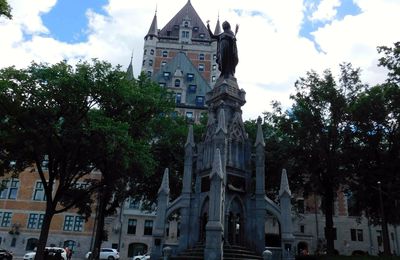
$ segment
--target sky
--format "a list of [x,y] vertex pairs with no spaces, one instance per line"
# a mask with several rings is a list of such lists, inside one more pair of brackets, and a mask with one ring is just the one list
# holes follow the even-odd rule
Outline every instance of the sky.
[[[307,71],[314,70],[319,73],[329,68],[337,77],[340,63],[351,62],[353,66],[361,68],[363,82],[370,85],[382,83],[385,79],[387,73],[384,68],[377,66],[379,56],[376,46],[393,46],[393,42],[400,41],[398,25],[400,24],[400,0],[208,0],[190,0],[203,22],[209,21],[213,29],[219,15],[221,23],[226,20],[233,26],[239,23],[239,31],[237,37],[239,60],[235,75],[238,80],[239,87],[246,91],[246,104],[242,107],[244,120],[254,119],[266,111],[271,111],[271,100],[280,101],[284,108],[290,107],[291,103],[289,96],[294,93],[294,82],[301,77],[305,76]],[[0,18],[0,68],[14,65],[18,68],[25,68],[33,61],[37,62],[56,63],[64,59],[73,64],[81,60],[88,60],[95,58],[108,61],[115,65],[119,64],[126,70],[133,52],[133,64],[135,76],[140,73],[143,54],[144,39],[156,11],[160,30],[189,0],[8,0],[12,8],[13,19]]]

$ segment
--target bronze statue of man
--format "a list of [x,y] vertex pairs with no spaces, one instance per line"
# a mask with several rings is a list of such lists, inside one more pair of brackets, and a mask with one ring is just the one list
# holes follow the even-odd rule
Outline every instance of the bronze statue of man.
[[211,31],[209,24],[207,22],[207,27],[211,38],[217,40],[217,59],[218,67],[221,73],[219,77],[229,78],[230,76],[234,77],[236,67],[238,63],[238,55],[236,41],[236,35],[238,28],[236,25],[236,30],[234,34],[232,30],[230,25],[226,20],[222,25],[224,31],[218,35],[214,35]]

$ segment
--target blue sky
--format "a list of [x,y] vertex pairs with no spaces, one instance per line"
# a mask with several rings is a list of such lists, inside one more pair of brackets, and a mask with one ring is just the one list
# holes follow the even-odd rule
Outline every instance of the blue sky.
[[[377,66],[378,55],[376,46],[391,45],[400,39],[396,33],[400,22],[400,1],[396,0],[220,0],[191,0],[192,4],[204,22],[210,19],[210,25],[214,27],[219,14],[221,22],[227,20],[233,25],[237,23],[240,27],[238,34],[239,63],[236,73],[240,87],[245,89],[247,102],[243,110],[244,119],[255,118],[263,112],[270,110],[270,101],[277,100],[287,107],[291,103],[289,96],[294,90],[294,82],[310,70],[321,72],[327,68],[336,73],[341,62],[351,62],[354,66],[362,69],[363,82],[371,85],[379,83],[385,79],[386,71]],[[26,67],[31,61],[53,63],[66,59],[72,64],[82,60],[88,60],[95,58],[106,60],[115,65],[121,64],[124,69],[128,66],[133,51],[133,64],[135,75],[139,75],[142,63],[144,36],[148,30],[157,6],[158,25],[160,30],[189,0],[12,0],[8,0],[13,9],[13,20],[0,18],[0,68],[8,66]]]

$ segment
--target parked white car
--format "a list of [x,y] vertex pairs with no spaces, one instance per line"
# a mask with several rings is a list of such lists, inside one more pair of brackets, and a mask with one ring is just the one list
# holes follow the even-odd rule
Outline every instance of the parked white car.
[[[110,248],[101,248],[100,255],[100,259],[115,260],[119,259],[120,258],[119,253],[116,249]],[[89,259],[91,252],[88,252],[85,257],[87,258],[85,259]]]
[[133,257],[133,260],[148,260],[150,259],[150,255],[151,254],[147,253],[143,255],[138,255]]
[[[64,248],[56,247],[46,247],[45,250],[46,251],[50,254],[48,255],[55,255],[57,253],[61,253],[62,258],[65,260],[67,260],[67,256],[66,251]],[[23,258],[25,260],[33,260],[35,258],[36,252],[29,252],[25,254]]]

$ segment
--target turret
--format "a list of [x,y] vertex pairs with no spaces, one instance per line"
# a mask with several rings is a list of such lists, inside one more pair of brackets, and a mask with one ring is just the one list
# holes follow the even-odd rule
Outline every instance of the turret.
[[131,80],[135,79],[134,78],[133,67],[132,61],[133,63],[133,51],[132,53],[130,63],[127,69],[126,75],[126,79]]
[[145,39],[144,48],[142,71],[144,71],[150,78],[153,74],[154,70],[154,66],[156,54],[156,48],[158,40],[157,16],[157,11],[156,11],[152,22],[148,32],[144,38]]

